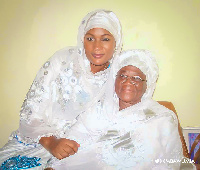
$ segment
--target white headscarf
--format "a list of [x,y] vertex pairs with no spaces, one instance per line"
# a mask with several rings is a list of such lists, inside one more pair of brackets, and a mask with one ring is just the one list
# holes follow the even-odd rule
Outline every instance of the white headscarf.
[[116,52],[120,53],[122,46],[122,30],[120,22],[116,15],[111,11],[104,10],[98,9],[100,10],[93,11],[87,14],[83,19],[80,26],[79,27],[79,31],[77,39],[77,45],[81,48],[83,48],[83,42],[84,36],[87,32],[88,31],[93,28],[101,28],[105,29],[111,33],[114,37],[116,42]]
[[105,109],[107,113],[111,113],[113,109],[117,111],[119,110],[119,100],[115,92],[115,81],[117,73],[121,68],[130,65],[134,66],[138,68],[146,75],[147,83],[147,88],[143,96],[142,97],[141,101],[151,100],[156,86],[156,82],[158,77],[158,67],[155,59],[153,55],[150,51],[146,50],[143,50],[137,49],[135,50],[123,51],[120,56],[114,59],[112,69],[107,83],[107,87],[104,100],[104,109]]
[[91,12],[86,15],[83,19],[80,26],[79,25],[79,30],[77,38],[77,46],[80,50],[82,53],[83,59],[86,66],[89,66],[89,62],[85,54],[84,45],[84,37],[87,32],[88,31],[93,28],[101,28],[105,29],[111,33],[114,36],[116,44],[115,51],[111,60],[110,63],[112,63],[112,61],[115,57],[117,55],[121,52],[122,48],[122,30],[120,22],[116,15],[111,11],[109,11],[100,9]]
[[146,75],[147,83],[147,88],[145,93],[142,98],[142,100],[149,99],[151,99],[156,86],[156,82],[158,77],[158,73],[159,71],[155,58],[151,52],[147,50],[131,50],[129,51],[125,51],[122,53],[121,53],[120,57],[118,57],[113,67],[114,71],[114,76],[116,75],[119,70],[123,67],[130,65],[134,66],[138,68]]

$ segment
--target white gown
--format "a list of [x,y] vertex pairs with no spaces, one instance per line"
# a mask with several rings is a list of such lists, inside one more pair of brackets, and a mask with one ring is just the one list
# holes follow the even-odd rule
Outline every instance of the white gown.
[[53,159],[50,161],[48,166],[60,170],[64,169],[71,170],[80,169],[84,170],[93,169],[99,169],[104,170],[115,169],[119,170],[124,169],[130,170],[135,169],[178,169],[182,158],[183,157],[182,152],[181,144],[178,132],[177,118],[173,112],[153,101],[149,101],[142,104],[140,103],[124,110],[115,112],[112,116],[104,114],[101,110],[101,104],[94,109],[90,109],[87,113],[80,115],[76,124],[71,129],[67,136],[67,137],[76,141],[80,144],[80,148],[76,154],[64,159],[60,161]]
[[[20,112],[20,125],[18,130],[14,131],[10,137],[8,142],[4,147],[0,149],[0,165],[4,162],[5,167],[13,162],[19,163],[21,161],[24,167],[30,167],[22,161],[26,159],[33,160],[32,169],[35,165],[36,168],[43,169],[45,166],[44,162],[45,162],[53,156],[39,144],[40,138],[44,136],[47,137],[52,135],[62,139],[65,134],[76,121],[77,116],[83,111],[99,100],[104,92],[106,80],[110,70],[110,68],[95,74],[91,73],[89,66],[85,68],[83,57],[79,53],[79,49],[75,47],[67,47],[55,53],[43,66],[39,71],[25,99]],[[42,166],[37,166],[39,162]]]
[[[77,116],[99,101],[104,93],[106,84],[112,63],[112,59],[116,57],[121,52],[122,46],[122,30],[120,22],[115,14],[111,11],[99,9],[88,13],[83,19],[80,24],[77,39],[77,46],[73,47],[68,47],[58,51],[41,67],[25,99],[20,112],[20,122],[19,129],[12,134],[9,141],[4,147],[0,149],[0,169],[22,168],[25,169],[44,169],[48,160],[53,156],[40,145],[39,141],[41,137],[55,136],[58,138],[62,138],[76,121]],[[85,54],[83,39],[87,31],[93,28],[102,28],[107,30],[112,34],[115,39],[116,45],[112,58],[110,61],[110,67],[94,74],[91,72],[90,63]]]

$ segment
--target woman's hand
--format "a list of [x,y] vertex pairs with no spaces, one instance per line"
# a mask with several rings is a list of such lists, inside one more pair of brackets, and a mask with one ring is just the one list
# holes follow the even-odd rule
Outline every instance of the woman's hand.
[[80,145],[76,142],[75,141],[64,138],[57,139],[56,137],[52,136],[50,137],[42,137],[39,142],[43,147],[49,151],[52,155],[58,159],[62,159],[71,156],[69,155],[73,155],[78,151],[78,147],[80,147]]

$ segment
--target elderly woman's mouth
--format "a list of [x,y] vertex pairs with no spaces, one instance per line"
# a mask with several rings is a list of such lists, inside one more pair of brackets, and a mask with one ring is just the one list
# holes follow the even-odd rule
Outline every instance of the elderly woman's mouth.
[[127,87],[120,89],[124,92],[131,92],[132,93],[134,91],[133,88]]

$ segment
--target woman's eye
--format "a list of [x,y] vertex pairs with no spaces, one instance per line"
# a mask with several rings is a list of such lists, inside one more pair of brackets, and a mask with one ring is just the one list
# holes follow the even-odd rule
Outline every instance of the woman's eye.
[[86,39],[89,41],[93,41],[93,38],[89,37]]
[[139,76],[135,76],[133,77],[135,81],[141,81],[142,80]]
[[126,77],[126,76],[122,74],[121,73],[120,78],[125,79]]
[[104,38],[103,41],[109,41],[111,39],[108,38]]

